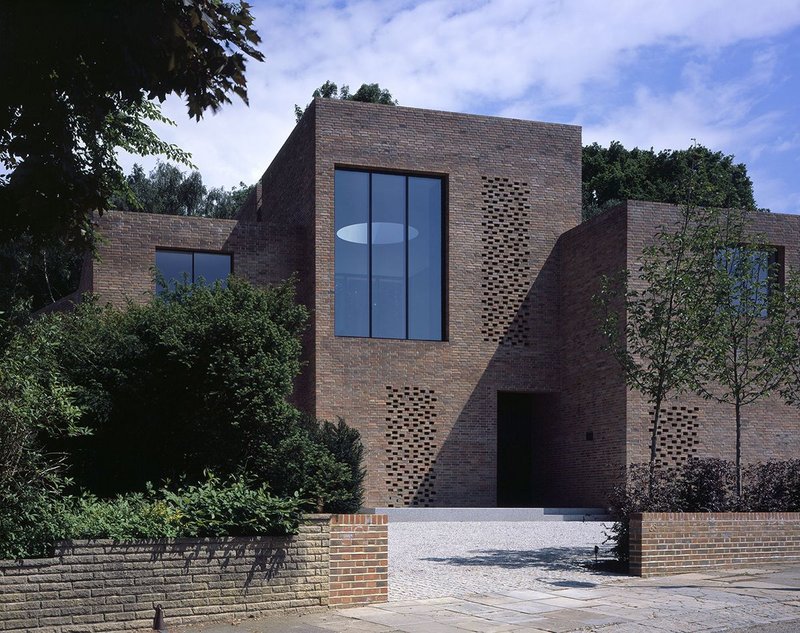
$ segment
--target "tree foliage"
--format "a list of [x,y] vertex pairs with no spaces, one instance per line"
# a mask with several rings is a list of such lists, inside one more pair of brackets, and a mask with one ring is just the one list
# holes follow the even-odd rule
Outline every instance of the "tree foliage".
[[742,484],[741,438],[742,434],[742,408],[771,395],[783,385],[788,371],[787,361],[795,345],[792,335],[791,316],[800,306],[800,289],[794,273],[789,275],[786,284],[782,285],[780,279],[782,275],[775,251],[763,237],[752,231],[748,212],[742,209],[713,213],[711,227],[714,239],[706,253],[701,288],[702,310],[698,344],[702,352],[694,369],[697,388],[702,397],[733,406],[735,421],[736,478],[737,493],[741,494]]
[[687,188],[691,185],[691,204],[701,207],[755,208],[752,184],[744,164],[734,162],[734,157],[697,145],[685,150],[663,150],[658,152],[636,148],[628,150],[616,141],[612,141],[607,149],[596,143],[584,147],[582,157],[582,196],[583,218],[587,219],[608,208],[628,199],[680,204],[686,201]]
[[227,189],[221,187],[208,189],[204,186],[201,174],[197,170],[187,174],[174,165],[160,162],[147,175],[141,165],[135,164],[126,180],[133,197],[117,195],[112,198],[109,207],[126,211],[142,211],[150,213],[220,218],[233,218],[236,213],[253,188],[241,182],[238,187]]
[[0,160],[6,172],[0,176],[0,243],[26,234],[36,242],[58,236],[86,242],[91,236],[90,213],[104,210],[112,194],[126,186],[116,155],[118,148],[138,154],[164,154],[167,158],[188,163],[188,154],[158,138],[147,122],[166,120],[153,100],[163,101],[170,94],[185,98],[189,115],[198,119],[210,108],[213,112],[228,101],[231,92],[246,101],[245,59],[263,59],[249,6],[206,0],[144,0],[52,2],[47,0],[13,0],[0,4],[0,56],[4,86],[0,94]]
[[[23,439],[34,470],[42,465],[64,476],[66,466],[75,486],[102,497],[145,489],[147,482],[201,481],[207,469],[222,477],[234,476],[269,485],[270,493],[283,497],[299,494],[305,509],[357,510],[363,493],[359,434],[344,425],[325,424],[303,415],[288,401],[300,366],[300,334],[305,327],[306,309],[295,303],[291,282],[261,291],[233,277],[226,287],[180,286],[145,305],[131,305],[123,310],[86,301],[71,313],[44,316],[21,330],[1,358],[0,391],[5,397],[0,419],[10,442]],[[50,410],[56,405],[68,407],[60,417]],[[56,454],[65,456],[65,463],[48,458]],[[84,431],[66,433],[60,428]]]
[[[348,85],[342,85],[341,89],[334,83],[328,80],[321,86],[313,91],[312,98],[326,98],[355,101],[395,106],[398,103],[387,89],[381,89],[378,83],[367,84],[363,83],[355,93],[351,93]],[[303,115],[310,105],[309,103],[304,109],[295,104],[295,111],[296,121],[299,122]]]

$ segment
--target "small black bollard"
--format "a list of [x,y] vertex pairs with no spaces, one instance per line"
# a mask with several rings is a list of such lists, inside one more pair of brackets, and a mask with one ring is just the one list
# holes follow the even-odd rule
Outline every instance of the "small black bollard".
[[595,564],[597,565],[598,562],[599,546],[597,545],[594,546]]
[[165,616],[164,614],[164,610],[161,604],[155,605],[155,614],[152,629],[159,632],[163,633],[167,632],[166,626],[164,620]]

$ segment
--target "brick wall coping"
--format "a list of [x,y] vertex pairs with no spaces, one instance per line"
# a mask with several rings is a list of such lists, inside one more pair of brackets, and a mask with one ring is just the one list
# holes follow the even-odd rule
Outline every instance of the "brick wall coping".
[[709,522],[725,520],[730,521],[752,521],[777,520],[800,521],[800,512],[676,512],[646,512],[632,514],[630,518],[634,520],[657,521],[705,521]]

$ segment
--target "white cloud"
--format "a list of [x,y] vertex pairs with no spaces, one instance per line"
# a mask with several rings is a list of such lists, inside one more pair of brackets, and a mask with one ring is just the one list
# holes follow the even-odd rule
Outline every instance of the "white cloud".
[[[800,25],[800,0],[703,0],[611,0],[602,3],[595,0],[435,0],[419,3],[397,0],[318,1],[314,2],[254,2],[266,63],[250,63],[247,71],[251,107],[235,104],[197,124],[188,121],[183,106],[171,99],[164,109],[180,126],[163,131],[165,138],[192,152],[205,181],[213,186],[252,182],[262,173],[294,125],[293,104],[306,104],[313,89],[328,79],[356,87],[363,82],[379,82],[405,105],[543,119],[557,108],[579,114],[573,122],[590,121],[585,133],[587,140],[618,139],[631,144],[661,147],[686,146],[692,136],[710,147],[725,148],[738,139],[758,146],[759,139],[775,122],[778,112],[749,116],[758,97],[750,89],[771,77],[776,52],[766,47],[742,78],[715,82],[709,62],[737,43],[776,36]],[[679,87],[671,92],[640,75],[633,86],[627,74],[643,54],[666,60],[690,53],[700,61],[685,66]],[[598,99],[597,85],[623,96],[611,101]]]

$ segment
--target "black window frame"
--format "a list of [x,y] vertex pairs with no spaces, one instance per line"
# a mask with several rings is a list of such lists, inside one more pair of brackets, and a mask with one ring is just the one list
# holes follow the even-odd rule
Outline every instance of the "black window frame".
[[170,290],[169,285],[165,286],[160,285],[158,276],[160,273],[157,262],[158,253],[162,252],[173,253],[191,254],[191,279],[188,284],[194,285],[197,281],[195,273],[195,255],[200,254],[227,256],[229,260],[229,268],[228,277],[234,274],[234,253],[229,251],[217,251],[205,249],[177,248],[171,247],[155,247],[155,269],[156,273],[155,288],[156,296]]
[[769,302],[774,292],[783,292],[785,285],[785,247],[771,244],[763,244],[755,246],[747,243],[737,243],[729,246],[722,247],[716,250],[718,252],[724,249],[734,249],[738,250],[745,249],[751,252],[759,252],[767,255],[767,304],[762,309],[761,318],[766,318],[768,314]]
[[[382,168],[376,169],[367,167],[336,164],[333,171],[334,176],[339,171],[365,173],[369,175],[368,192],[367,240],[368,264],[368,312],[367,319],[369,335],[336,334],[335,297],[334,302],[333,328],[335,337],[360,339],[396,341],[402,340],[432,343],[448,342],[448,304],[449,272],[447,267],[448,257],[448,217],[449,181],[447,173],[419,172],[403,170],[394,170]],[[404,227],[407,234],[409,209],[408,188],[409,178],[427,178],[440,180],[440,217],[441,245],[440,252],[441,288],[441,338],[435,339],[410,338],[408,325],[409,317],[408,299],[409,289],[409,276],[408,239],[404,240],[405,332],[405,338],[394,337],[377,337],[373,335],[372,268],[372,232],[370,228],[372,224],[372,178],[375,174],[380,175],[401,176],[405,178],[405,194]],[[334,249],[334,280],[336,273],[335,268],[336,214],[334,203],[332,228]]]

